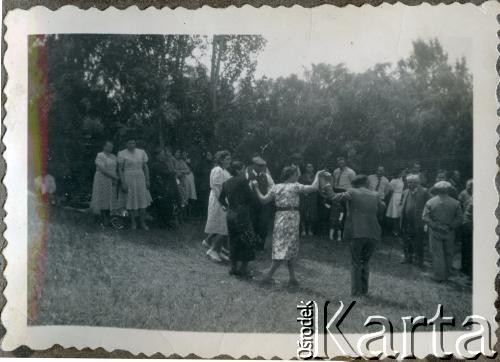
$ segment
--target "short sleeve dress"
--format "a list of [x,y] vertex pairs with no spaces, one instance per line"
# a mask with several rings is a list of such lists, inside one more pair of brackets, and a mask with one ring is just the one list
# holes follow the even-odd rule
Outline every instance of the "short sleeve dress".
[[299,235],[300,215],[299,211],[300,197],[300,193],[304,192],[306,186],[299,183],[284,183],[274,185],[271,190],[271,193],[274,198],[276,209],[273,232],[273,240],[272,259],[277,260],[289,260],[297,257],[299,250]]
[[117,178],[117,157],[113,154],[108,154],[101,152],[97,154],[95,161],[96,169],[93,182],[92,195],[90,206],[91,210],[95,213],[98,213],[103,210],[114,210],[118,208],[117,193],[117,181],[104,174],[101,169],[105,170],[109,174],[113,175]]
[[228,171],[218,166],[217,166],[212,169],[210,176],[210,186],[211,190],[209,198],[207,220],[205,229],[205,233],[210,234],[228,235],[228,230],[227,226],[226,213],[219,201],[219,198],[223,183],[231,177]]
[[152,200],[150,193],[146,186],[146,180],[142,165],[148,162],[148,157],[145,151],[141,149],[136,149],[130,152],[127,148],[118,153],[118,163],[123,169],[124,178],[129,191],[120,193],[121,203],[129,210],[135,210],[147,208],[151,204]]
[[386,212],[386,217],[396,219],[401,216],[401,207],[400,205],[403,191],[405,186],[404,182],[402,178],[396,178],[391,180],[389,185],[392,190],[392,195],[388,206]]

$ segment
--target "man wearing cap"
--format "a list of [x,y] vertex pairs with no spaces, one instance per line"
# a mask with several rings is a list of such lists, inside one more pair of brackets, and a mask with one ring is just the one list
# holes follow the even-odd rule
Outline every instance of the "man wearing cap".
[[[257,250],[263,250],[269,226],[269,222],[272,216],[272,204],[263,205],[258,199],[256,195],[251,210],[251,215],[253,227],[256,234],[259,238],[260,242],[257,246]],[[250,181],[256,180],[261,193],[265,195],[274,186],[274,182],[268,170],[266,161],[259,156],[252,157],[252,165],[248,166],[246,172],[246,178]]]
[[430,196],[428,190],[420,185],[420,179],[418,175],[408,175],[407,180],[408,188],[403,191],[401,202],[401,207],[400,228],[404,246],[404,264],[412,264],[414,261],[418,267],[423,269],[424,241],[424,226],[422,220],[423,209]]
[[432,256],[433,280],[439,282],[443,282],[447,280],[451,272],[454,250],[455,232],[462,222],[462,211],[459,201],[453,198],[449,195],[452,185],[446,181],[439,181],[434,185],[433,189],[436,195],[427,202],[424,208],[422,219],[429,229],[430,248]]

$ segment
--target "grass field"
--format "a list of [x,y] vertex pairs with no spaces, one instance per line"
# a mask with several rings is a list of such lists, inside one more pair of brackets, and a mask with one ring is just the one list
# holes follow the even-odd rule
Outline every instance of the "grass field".
[[[327,300],[332,301],[332,316],[339,300],[350,303],[350,256],[347,243],[332,242],[315,237],[307,237],[302,240],[298,274],[301,287],[292,290],[287,287],[287,272],[285,267],[276,274],[277,283],[265,288],[255,281],[244,281],[228,276],[228,266],[215,264],[206,259],[200,242],[204,236],[202,219],[181,225],[176,231],[153,228],[147,232],[140,230],[104,230],[99,228],[89,215],[58,209],[52,211],[47,233],[46,252],[43,262],[43,278],[37,277],[41,284],[30,311],[32,325],[73,325],[175,330],[297,333],[299,329],[296,305],[302,300],[316,300],[320,305]],[[438,302],[444,305],[445,314],[455,316],[460,323],[471,311],[471,287],[466,285],[461,277],[455,276],[449,284],[437,284],[431,281],[429,275],[413,267],[400,264],[402,253],[397,240],[387,239],[378,247],[371,262],[370,297],[359,300],[342,326],[343,332],[366,332],[363,322],[370,314],[384,315],[393,321],[395,330],[401,330],[401,316],[434,316]],[[266,249],[252,265],[257,275],[270,266],[270,250],[268,244]],[[32,237],[37,231],[35,224],[30,232]],[[31,281],[35,275],[29,275]]]

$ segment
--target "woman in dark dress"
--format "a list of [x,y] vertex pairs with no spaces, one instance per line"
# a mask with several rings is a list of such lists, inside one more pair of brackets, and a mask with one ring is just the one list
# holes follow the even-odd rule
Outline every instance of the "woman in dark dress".
[[[254,197],[248,181],[245,177],[243,163],[237,161],[233,161],[230,167],[231,178],[222,184],[222,190],[220,194],[219,201],[227,210],[227,221],[230,250],[231,267],[230,274],[243,277],[250,277],[248,270],[248,262],[255,259],[254,247],[258,241],[253,229],[250,217],[250,206]],[[238,263],[240,263],[240,267],[238,269]]]

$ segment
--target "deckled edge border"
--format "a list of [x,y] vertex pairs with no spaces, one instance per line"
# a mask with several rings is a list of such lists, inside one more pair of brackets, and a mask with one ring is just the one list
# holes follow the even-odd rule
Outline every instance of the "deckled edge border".
[[[4,124],[6,114],[5,105],[7,98],[4,90],[8,80],[8,76],[3,62],[7,47],[5,40],[6,27],[4,21],[6,14],[10,11],[16,9],[28,10],[36,6],[43,6],[51,10],[57,10],[64,5],[72,5],[84,10],[91,8],[96,8],[103,11],[111,7],[122,10],[135,5],[141,10],[151,7],[158,9],[166,7],[173,9],[180,7],[192,10],[207,6],[215,8],[223,8],[231,6],[241,7],[245,5],[250,5],[257,8],[267,5],[273,7],[290,7],[294,5],[310,8],[326,4],[342,7],[349,5],[360,7],[364,5],[370,5],[376,7],[384,3],[393,4],[400,3],[411,6],[415,6],[425,3],[432,5],[442,4],[447,5],[454,3],[480,5],[488,0],[455,1],[451,0],[442,1],[434,0],[423,1],[413,0],[394,1],[390,0],[355,0],[351,1],[339,0],[278,0],[274,1],[252,0],[142,0],[135,1],[131,0],[79,0],[71,2],[62,0],[4,0],[2,4],[2,46],[1,57],[2,61],[1,70],[2,80],[1,84],[0,171],[1,184],[0,189],[1,218],[0,227],[0,266],[1,270],[0,283],[0,312],[5,307],[6,301],[4,293],[7,282],[3,273],[7,264],[3,254],[3,250],[7,244],[4,234],[6,227],[4,220],[6,215],[4,208],[8,191],[3,181],[6,173],[7,165],[4,154],[6,148],[3,139],[7,130]],[[136,354],[120,349],[109,351],[101,347],[94,349],[87,348],[79,349],[72,347],[68,349],[56,344],[45,350],[34,350],[24,345],[10,352],[6,352],[0,349],[0,357],[54,357],[77,358],[135,358],[190,359],[203,359],[195,354],[189,354],[185,356],[174,354],[168,356],[158,353],[148,356],[143,353]],[[500,266],[500,123],[497,127],[497,173],[495,180],[499,200],[495,213],[498,223],[496,228],[497,240],[495,247],[499,257],[496,264]],[[495,321],[500,322],[500,275],[498,272],[495,278],[495,289],[498,294],[494,304],[497,312]],[[217,355],[210,359],[218,359],[263,360],[263,357],[250,358],[244,355],[237,358],[227,355]],[[497,114],[500,118],[500,82],[496,87]],[[500,326],[495,332],[497,340],[494,350],[500,352]],[[496,61],[497,82],[500,76],[500,54]],[[5,336],[6,330],[0,320],[0,341]],[[332,360],[349,360],[341,356],[332,358]],[[424,360],[433,360],[435,356],[429,355]],[[497,23],[500,24],[500,14],[497,14]],[[497,46],[497,53],[500,53],[500,42]],[[500,40],[500,30],[496,37]],[[282,359],[275,356],[271,359]]]

